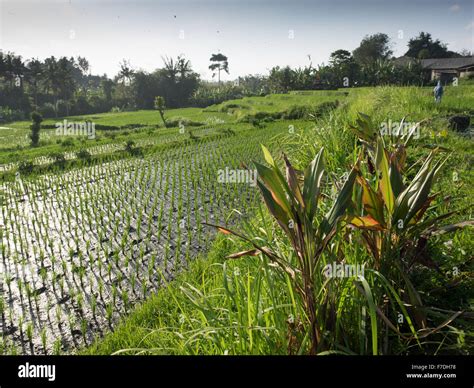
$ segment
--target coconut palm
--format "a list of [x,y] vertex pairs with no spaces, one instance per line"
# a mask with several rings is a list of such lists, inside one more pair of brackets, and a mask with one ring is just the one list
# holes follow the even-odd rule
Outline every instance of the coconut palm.
[[220,53],[216,54],[212,54],[210,61],[212,62],[210,66],[209,65],[209,69],[213,71],[213,77],[215,77],[217,70],[218,79],[218,83],[220,83],[220,74],[221,70],[223,70],[228,74],[229,74],[228,63],[228,58],[224,55]]

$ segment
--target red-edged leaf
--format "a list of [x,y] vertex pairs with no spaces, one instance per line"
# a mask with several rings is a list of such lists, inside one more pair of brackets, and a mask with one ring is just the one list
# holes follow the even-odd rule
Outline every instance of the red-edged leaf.
[[354,216],[348,220],[349,224],[361,229],[380,230],[384,229],[382,225],[372,217],[369,215],[361,217]]

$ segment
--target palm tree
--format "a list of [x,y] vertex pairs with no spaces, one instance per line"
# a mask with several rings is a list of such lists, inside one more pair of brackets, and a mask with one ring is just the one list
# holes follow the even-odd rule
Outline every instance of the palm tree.
[[74,64],[73,59],[70,59],[63,57],[58,60],[53,56],[44,61],[43,70],[44,80],[47,94],[51,90],[53,94],[56,118],[58,113],[58,108],[59,96],[66,102],[67,114],[69,113],[68,101],[74,95],[75,85],[73,77]]
[[182,56],[178,56],[177,60],[177,64],[178,74],[180,75],[180,79],[183,80],[187,78],[192,72],[191,61],[187,60]]
[[126,81],[129,85],[130,84],[133,76],[134,75],[134,71],[131,66],[129,61],[128,61],[124,59],[123,60],[120,64],[120,70],[118,75],[118,79],[121,80],[124,85],[125,85]]
[[45,59],[43,66],[43,77],[45,88],[46,95],[51,91],[52,92],[54,100],[55,113],[57,118],[57,104],[60,87],[60,84],[58,76],[58,63],[55,57],[51,55],[51,57]]
[[29,61],[26,67],[27,69],[27,79],[31,89],[33,93],[34,104],[35,106],[35,110],[38,109],[38,102],[37,100],[39,87],[43,72],[43,67],[41,62],[37,59],[33,59]]
[[74,94],[76,86],[73,75],[75,68],[74,58],[69,59],[65,57],[61,57],[58,62],[58,68],[59,88],[61,97],[65,103],[66,107],[66,114],[69,115],[69,107],[70,101]]
[[12,53],[8,53],[4,56],[3,65],[4,77],[8,84],[9,84],[10,88],[13,88],[14,81],[16,76],[16,68],[18,64],[15,59],[15,55]]
[[6,59],[2,51],[0,49],[0,77],[4,78],[6,71]]
[[25,71],[25,66],[21,58],[21,56],[13,56],[12,63],[11,61],[12,67],[12,75],[16,82],[16,80],[20,80],[20,81],[19,85],[14,85],[17,86],[21,87],[23,86],[22,79],[24,75]]
[[212,54],[210,61],[213,62],[209,67],[209,69],[213,71],[213,78],[215,75],[217,70],[218,78],[218,83],[220,83],[220,74],[221,70],[223,70],[228,74],[229,74],[228,63],[228,58],[224,55],[220,53],[216,54]]
[[173,58],[169,57],[162,57],[162,58],[164,65],[164,71],[165,77],[172,81],[173,83],[176,81],[176,77],[179,72],[178,63],[180,57],[177,58],[179,59],[175,62]]
[[82,76],[82,89],[85,96],[87,93],[87,86],[88,81],[87,76],[89,75],[90,71],[90,65],[88,61],[85,57],[82,57],[78,56],[77,59],[77,64]]

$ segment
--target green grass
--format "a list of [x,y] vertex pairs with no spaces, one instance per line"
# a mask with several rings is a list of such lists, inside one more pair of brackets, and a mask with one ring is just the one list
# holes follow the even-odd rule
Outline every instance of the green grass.
[[[30,121],[23,121],[6,124],[0,127],[0,164],[16,163],[20,161],[30,160],[34,163],[53,153],[75,152],[81,149],[95,149],[99,146],[106,148],[107,144],[112,147],[121,146],[128,140],[158,144],[172,140],[184,140],[186,136],[179,136],[182,132],[181,123],[187,132],[190,128],[195,135],[216,133],[224,129],[240,130],[239,119],[246,114],[258,112],[282,112],[294,105],[314,105],[344,97],[343,92],[316,92],[309,95],[290,94],[286,95],[271,95],[264,97],[247,97],[243,99],[229,101],[206,109],[196,108],[170,109],[165,114],[167,121],[171,124],[171,128],[164,128],[157,110],[146,110],[130,112],[108,113],[78,116],[55,119],[46,119],[42,122],[43,126],[54,127],[56,122],[62,122],[65,118],[70,122],[78,122],[91,121],[100,128],[96,130],[96,139],[89,139],[83,136],[56,136],[54,128],[42,128],[40,136],[40,147],[33,148],[29,146]],[[225,109],[229,104],[240,105],[246,104],[251,109]],[[62,144],[66,140],[73,143],[69,145]],[[110,130],[106,129],[109,125]]]
[[219,237],[206,257],[202,257],[192,262],[188,270],[180,275],[139,307],[110,335],[86,349],[80,354],[109,354],[119,351],[126,354],[258,354],[274,353],[277,348],[279,354],[286,354],[285,334],[278,331],[276,327],[283,326],[294,310],[294,305],[290,302],[288,289],[263,287],[268,282],[276,282],[275,275],[265,262],[258,261],[234,262],[225,262],[223,257],[238,246],[225,238]]
[[[288,279],[279,277],[261,258],[244,258],[237,261],[225,261],[224,256],[241,248],[237,243],[221,237],[216,242],[210,254],[193,263],[189,270],[132,313],[115,331],[85,350],[86,354],[135,353],[182,354],[284,354],[307,350],[307,333],[302,332],[297,323],[304,318],[297,298],[289,286]],[[373,115],[374,121],[398,120],[407,115],[413,120],[437,117],[452,113],[470,111],[474,95],[473,87],[448,90],[442,104],[438,106],[431,102],[430,89],[388,88],[366,88],[351,92],[349,104],[319,121],[315,127],[305,122],[298,122],[296,131],[279,136],[277,143],[303,168],[313,157],[320,146],[325,145],[328,157],[328,168],[333,179],[338,179],[353,160],[352,151],[356,143],[348,128],[359,110]],[[468,252],[473,252],[473,232],[467,230],[448,236],[442,236],[431,242],[430,249],[441,271],[418,266],[413,274],[414,282],[428,305],[445,311],[430,314],[431,324],[440,323],[454,310],[472,311],[474,303],[472,282],[473,264]],[[474,143],[450,131],[445,137],[432,138],[421,132],[422,136],[408,152],[411,163],[428,154],[427,148],[436,143],[452,150],[452,154],[441,174],[435,189],[451,199],[440,204],[439,212],[455,209],[470,209],[451,220],[472,219]],[[378,337],[378,325],[373,308],[347,282],[334,286],[338,301],[336,332],[341,336],[331,351],[347,354],[371,354],[387,340]],[[391,353],[399,354],[423,352],[432,353],[464,353],[472,351],[472,325],[469,319],[461,317],[440,334],[418,344],[401,341],[391,334]],[[253,234],[272,243],[286,253],[289,249],[276,233],[266,213],[254,218]],[[337,239],[348,263],[363,263],[368,261],[366,254],[355,245]],[[366,276],[365,291],[374,293],[374,301],[384,291],[377,274],[369,272]],[[445,128],[445,123],[436,121],[436,126],[423,129],[439,131]],[[229,281],[234,282],[240,291],[236,293],[228,288]],[[450,275],[454,266],[460,270],[458,277]],[[453,183],[453,173],[457,174],[457,180]],[[293,349],[292,344],[304,344]]]
[[[157,275],[164,286],[129,312],[115,329],[78,353],[85,354],[283,354],[308,353],[308,335],[303,324],[306,319],[300,300],[287,276],[283,276],[262,257],[226,260],[224,256],[248,247],[225,236],[218,236],[208,253],[189,263],[189,267],[169,283],[164,276]],[[235,142],[251,142],[257,132],[261,135],[266,131],[280,134],[275,138],[262,140],[274,150],[285,151],[298,168],[304,168],[314,157],[321,146],[325,147],[328,182],[341,182],[343,176],[355,159],[358,142],[349,130],[359,111],[369,114],[377,125],[388,120],[399,121],[406,116],[408,121],[431,119],[421,130],[421,136],[409,150],[409,165],[426,156],[429,148],[436,144],[453,151],[434,186],[442,195],[431,211],[440,213],[455,209],[467,209],[450,221],[473,218],[473,186],[474,142],[449,130],[444,136],[430,137],[432,133],[439,134],[447,128],[446,116],[455,113],[473,114],[474,100],[474,86],[447,87],[442,103],[438,105],[433,102],[431,88],[387,87],[351,89],[347,97],[342,91],[294,92],[289,94],[247,98],[230,101],[203,109],[191,108],[168,111],[166,115],[169,120],[180,118],[210,124],[192,128],[193,133],[204,141],[206,136],[218,136],[227,128],[235,132]],[[472,319],[462,316],[436,334],[421,341],[404,341],[391,332],[386,335],[372,301],[379,301],[392,292],[378,273],[368,268],[362,294],[350,279],[341,279],[321,289],[334,299],[334,326],[327,329],[331,331],[330,352],[346,354],[471,354],[474,335]],[[426,305],[437,307],[429,315],[429,327],[436,327],[455,311],[474,311],[473,262],[474,241],[472,231],[466,230],[450,235],[440,236],[430,242],[429,250],[440,270],[419,266],[410,274]],[[106,131],[98,131],[100,137],[94,144],[117,144],[129,140],[149,142],[144,148],[146,157],[159,155],[166,146],[179,152],[189,139],[179,138],[178,127],[161,129],[158,111],[140,111],[84,116],[73,120],[91,119],[98,124],[120,126],[139,124],[151,127],[115,130],[115,138],[105,137]],[[250,209],[239,208],[235,210],[246,212],[249,221],[236,226],[294,261],[294,256],[289,244],[275,226],[266,210],[258,207]],[[336,99],[341,103],[340,107],[314,122],[306,120],[279,120],[263,123],[261,128],[239,121],[243,116],[260,112],[282,112],[295,105],[312,106]],[[342,252],[345,262],[352,264],[370,264],[370,258],[360,245],[339,236],[334,241],[334,250],[323,255],[321,265],[334,261],[333,252]],[[64,148],[45,137],[43,145],[37,149],[21,148],[16,153],[15,160],[38,157]],[[13,135],[0,131],[3,147],[12,151],[18,144]],[[11,124],[11,126],[26,135],[28,122]],[[389,320],[398,321],[394,310],[390,310]],[[400,325],[400,330],[410,333],[409,325]],[[78,139],[72,150],[85,146]],[[213,119],[224,120],[219,124],[212,123]],[[328,187],[326,195],[335,195]],[[458,275],[453,275],[453,268],[459,269]],[[401,311],[405,321],[408,315]]]
[[[308,105],[336,99],[345,96],[340,92],[316,92],[309,95],[290,94],[286,95],[271,95],[264,97],[248,97],[230,101],[203,109],[199,108],[184,108],[167,110],[165,114],[167,120],[173,121],[182,117],[192,121],[212,124],[216,120],[221,120],[225,122],[234,122],[239,116],[238,112],[231,114],[226,111],[222,111],[222,107],[231,104],[245,105],[249,107],[249,111],[255,112],[260,111],[270,112],[283,111],[291,105]],[[135,125],[145,127],[163,126],[157,110],[141,110],[129,112],[107,113],[66,117],[68,121],[82,122],[88,120],[98,125],[115,126],[122,127]],[[26,146],[30,143],[28,138],[30,121],[20,121],[6,124],[0,127],[0,149],[5,148],[11,149],[17,146]],[[56,140],[54,134],[55,129],[43,129],[41,135],[41,140],[44,142]],[[50,118],[43,121],[42,125],[53,126],[65,118]]]

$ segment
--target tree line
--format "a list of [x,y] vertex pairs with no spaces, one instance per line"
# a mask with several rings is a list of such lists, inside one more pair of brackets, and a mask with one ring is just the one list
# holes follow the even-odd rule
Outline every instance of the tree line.
[[420,85],[427,81],[418,59],[454,57],[472,55],[467,52],[456,53],[447,49],[447,45],[438,40],[434,40],[429,33],[422,32],[416,37],[410,40],[405,55],[416,59],[404,66],[396,65],[393,60],[390,39],[386,34],[380,33],[365,37],[357,48],[351,52],[347,50],[339,49],[330,54],[329,63],[315,66],[311,62],[307,66],[294,69],[287,67],[273,67],[267,76],[249,75],[230,82],[221,82],[220,76],[222,71],[229,73],[229,60],[223,53],[211,54],[209,68],[218,79],[217,83],[204,81],[192,68],[190,61],[183,56],[175,58],[164,57],[162,67],[152,72],[134,69],[128,61],[123,60],[117,75],[112,78],[91,74],[88,59],[81,57],[50,57],[43,60],[35,59],[24,61],[21,56],[0,51],[0,122],[24,119],[33,111],[37,111],[44,117],[56,117],[124,110],[153,109],[156,96],[162,96],[168,109],[186,106],[206,106],[246,95],[256,95],[293,90],[322,89],[390,84],[407,85],[411,84]]

